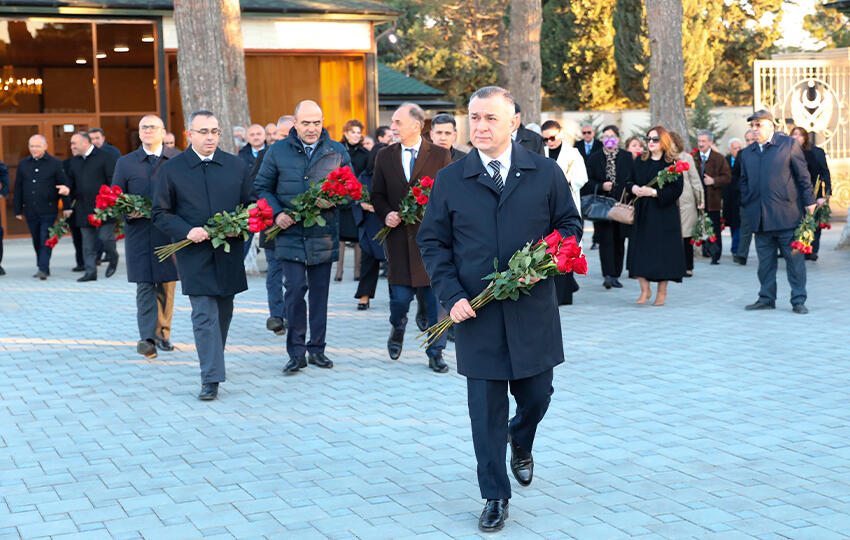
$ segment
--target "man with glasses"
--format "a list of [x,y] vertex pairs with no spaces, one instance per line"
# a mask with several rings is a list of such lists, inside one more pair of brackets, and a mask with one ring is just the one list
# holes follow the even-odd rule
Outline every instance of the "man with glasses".
[[759,263],[758,275],[761,286],[758,301],[746,306],[746,310],[775,309],[776,295],[777,249],[786,261],[787,278],[791,287],[791,302],[794,313],[803,314],[808,313],[806,306],[806,269],[803,253],[793,253],[790,245],[794,240],[795,230],[805,212],[812,213],[816,205],[811,180],[803,152],[798,142],[791,137],[776,132],[772,114],[765,110],[760,110],[747,119],[756,138],[756,142],[740,152],[741,168],[740,173],[741,203],[746,219],[754,232]]
[[574,147],[578,149],[584,160],[586,167],[591,155],[602,151],[603,147],[602,143],[597,139],[595,137],[595,129],[590,123],[585,123],[581,125],[581,134],[582,138],[574,143]]
[[[258,197],[265,198],[274,211],[275,222],[282,230],[275,238],[275,257],[282,262],[285,288],[284,301],[288,325],[287,340],[288,362],[282,370],[285,375],[295,374],[310,364],[320,368],[332,369],[333,363],[324,353],[326,344],[327,306],[331,267],[339,255],[338,209],[330,208],[321,213],[326,222],[325,226],[317,225],[307,228],[293,220],[285,211],[292,209],[292,200],[337,168],[351,165],[348,153],[340,143],[332,140],[323,125],[324,116],[317,102],[306,100],[296,105],[294,133],[270,147],[266,153],[254,182]],[[308,301],[310,338],[307,342],[308,320]]]
[[221,211],[232,212],[238,205],[251,203],[254,199],[248,168],[241,159],[218,148],[222,132],[215,116],[211,111],[201,110],[190,114],[186,135],[190,148],[160,166],[155,180],[152,216],[155,226],[170,236],[173,241],[188,239],[194,243],[177,252],[177,265],[184,295],[188,295],[191,303],[193,331],[201,369],[202,385],[199,399],[207,401],[217,398],[219,384],[225,380],[224,349],[233,312],[234,295],[248,289],[243,259],[243,241],[240,235],[227,238],[231,248],[228,253],[221,247],[214,249],[204,226],[209,218]]
[[[151,219],[133,211],[125,217],[125,251],[128,282],[136,284],[137,321],[140,338],[137,344],[137,352],[149,359],[157,357],[157,349],[170,352],[174,348],[169,341],[170,335],[175,286],[178,276],[174,256],[160,263],[154,252],[155,248],[172,242],[170,237],[152,225]],[[163,146],[165,131],[163,121],[157,115],[146,115],[139,122],[140,148],[117,160],[112,185],[119,186],[125,193],[136,194],[152,200],[156,173],[164,163],[180,154],[177,150]]]

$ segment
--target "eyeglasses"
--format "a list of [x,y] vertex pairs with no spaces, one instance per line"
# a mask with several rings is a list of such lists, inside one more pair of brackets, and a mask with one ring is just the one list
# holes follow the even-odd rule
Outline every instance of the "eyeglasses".
[[557,140],[557,136],[552,136],[550,137],[543,137],[543,141],[546,142],[553,142]]
[[218,136],[222,134],[222,130],[218,128],[208,129],[205,128],[200,130],[190,129],[190,131],[197,133],[203,136],[211,135]]
[[139,127],[141,131],[155,131],[159,129],[162,129],[162,126],[152,125],[143,125]]
[[661,137],[645,137],[644,140],[647,143],[651,143],[649,142],[655,143],[659,143],[661,139],[659,138]]
[[582,134],[585,135],[591,135],[594,133],[591,131],[582,131]]

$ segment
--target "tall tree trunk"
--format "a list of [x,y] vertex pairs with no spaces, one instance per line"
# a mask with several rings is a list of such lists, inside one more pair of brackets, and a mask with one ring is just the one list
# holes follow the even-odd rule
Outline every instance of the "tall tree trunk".
[[682,30],[683,10],[681,0],[646,0],[647,23],[650,42],[650,75],[649,88],[651,121],[652,125],[660,125],[685,137],[687,136],[687,125],[684,100],[684,72]]
[[218,119],[223,132],[220,143],[222,150],[234,153],[236,149],[232,135],[232,127],[236,125],[247,126],[250,116],[247,98],[246,80],[239,0],[174,0],[174,18],[178,44],[178,73],[185,121],[194,110],[205,109],[212,111]]
[[541,80],[540,35],[542,20],[542,7],[541,0],[511,0],[508,45],[509,60],[507,68],[508,88],[521,107],[524,123],[539,122],[541,114]]

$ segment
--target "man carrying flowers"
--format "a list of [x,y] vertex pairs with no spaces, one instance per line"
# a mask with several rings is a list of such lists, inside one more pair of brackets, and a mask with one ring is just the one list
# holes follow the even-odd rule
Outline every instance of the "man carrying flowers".
[[[400,141],[380,151],[375,160],[372,195],[376,216],[389,228],[385,243],[388,265],[388,280],[390,291],[390,323],[392,327],[387,344],[390,359],[397,360],[401,354],[410,303],[417,292],[421,292],[425,301],[428,326],[434,325],[442,316],[416,242],[416,235],[420,226],[418,218],[414,223],[405,222],[400,214],[401,204],[410,192],[417,205],[427,207],[428,198],[421,190],[429,188],[438,171],[451,162],[451,155],[448,150],[425,141],[421,136],[426,114],[418,105],[407,103],[400,106],[393,115],[391,128]],[[427,347],[428,365],[436,373],[445,373],[449,369],[442,357],[447,337],[443,336]]]
[[202,387],[198,399],[211,401],[217,397],[219,383],[225,380],[224,349],[233,312],[234,295],[248,288],[242,256],[243,238],[235,234],[223,241],[229,243],[230,250],[214,246],[204,225],[218,212],[232,212],[240,205],[246,205],[253,200],[253,190],[247,165],[239,158],[217,148],[221,132],[218,121],[212,112],[201,110],[190,114],[186,135],[191,147],[161,166],[155,180],[152,216],[154,225],[175,240],[189,239],[194,243],[177,252],[177,265],[181,280],[183,294],[188,295],[191,303],[193,331],[201,369]]
[[[533,473],[532,448],[536,430],[548,407],[552,393],[553,367],[564,361],[563,343],[553,279],[542,279],[514,301],[494,302],[476,312],[469,302],[486,288],[496,260],[498,271],[505,271],[512,256],[530,242],[535,243],[556,230],[563,238],[581,239],[582,223],[563,173],[555,162],[531,153],[510,140],[519,123],[511,93],[499,87],[485,87],[474,93],[469,103],[470,136],[475,150],[438,173],[417,238],[433,288],[457,327],[455,332],[458,372],[467,377],[468,402],[481,496],[487,500],[479,520],[479,529],[492,532],[504,527],[511,490],[505,464],[508,439],[511,447],[511,471],[521,486],[531,484]],[[516,415],[508,422],[508,389],[516,400]]]

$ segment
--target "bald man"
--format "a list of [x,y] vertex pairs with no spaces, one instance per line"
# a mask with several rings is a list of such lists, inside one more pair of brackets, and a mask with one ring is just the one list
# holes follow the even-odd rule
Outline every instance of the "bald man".
[[[285,289],[284,301],[289,330],[287,334],[287,351],[289,359],[282,372],[290,376],[311,364],[321,368],[333,368],[333,362],[324,354],[327,316],[327,305],[331,266],[338,258],[339,250],[338,211],[335,207],[321,212],[326,221],[325,227],[317,225],[307,228],[294,221],[283,211],[292,209],[292,199],[307,190],[311,184],[326,178],[328,174],[339,167],[351,165],[349,155],[341,144],[332,140],[323,125],[323,112],[315,101],[302,101],[295,109],[295,126],[293,132],[273,145],[266,151],[254,184],[258,198],[265,198],[274,211],[275,223],[283,229],[275,238],[275,258],[282,263]],[[308,294],[310,338],[307,342],[308,318],[308,303],[304,299]]]
[[249,170],[253,167],[258,155],[266,146],[265,138],[266,134],[264,128],[259,124],[251,124],[247,130],[247,143],[239,150],[238,155],[247,165]]
[[[28,145],[30,155],[19,161],[16,174],[14,196],[14,212],[17,220],[26,220],[30,232],[36,256],[37,271],[32,277],[44,280],[50,275],[49,264],[53,249],[45,245],[48,235],[48,229],[57,219],[59,194],[56,186],[65,185],[67,181],[61,161],[47,152],[47,139],[39,133],[29,138]],[[69,203],[67,199],[63,199],[63,206],[67,209]]]

